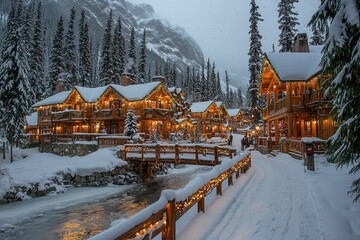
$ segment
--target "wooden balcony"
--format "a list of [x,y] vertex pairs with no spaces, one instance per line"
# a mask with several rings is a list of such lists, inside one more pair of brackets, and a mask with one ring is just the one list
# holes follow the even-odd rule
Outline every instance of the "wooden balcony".
[[52,119],[52,121],[60,121],[77,120],[82,120],[86,118],[86,111],[80,110],[65,110],[63,111],[53,112],[51,113]]
[[172,111],[170,109],[156,108],[145,108],[144,111],[144,118],[151,119],[160,119],[173,116],[172,115]]
[[126,113],[124,109],[101,109],[93,112],[93,119],[99,120],[116,119],[124,118],[126,117]]

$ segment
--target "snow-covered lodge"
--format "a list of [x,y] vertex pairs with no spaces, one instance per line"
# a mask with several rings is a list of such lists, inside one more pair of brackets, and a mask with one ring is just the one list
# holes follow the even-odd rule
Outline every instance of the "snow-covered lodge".
[[[39,136],[53,135],[54,136],[77,135],[78,139],[80,135],[89,136],[84,138],[93,141],[97,135],[121,135],[124,131],[126,114],[129,109],[133,110],[136,116],[139,130],[147,139],[151,132],[158,131],[163,138],[169,138],[170,133],[186,130],[190,134],[197,131],[201,134],[212,133],[218,133],[231,130],[228,124],[229,117],[223,104],[210,101],[190,104],[185,98],[183,91],[179,88],[166,88],[163,77],[154,77],[153,82],[141,84],[131,84],[131,76],[124,73],[119,84],[115,84],[94,88],[76,86],[68,91],[63,91],[62,81],[58,81],[56,94],[36,103],[32,107],[37,113],[32,122],[36,122],[36,125],[26,126],[27,133]],[[63,140],[74,139],[62,137]],[[236,118],[241,119],[240,114]]]
[[324,98],[323,94],[320,90],[320,86],[325,80],[321,75],[321,46],[308,46],[307,38],[306,34],[298,34],[295,39],[293,52],[266,53],[264,58],[261,75],[259,92],[266,100],[266,106],[262,112],[265,129],[264,127],[265,136],[275,138],[275,143],[279,143],[281,137],[295,138],[299,139],[303,137],[316,137],[322,139],[327,139],[334,133],[334,122],[329,115],[328,100]]

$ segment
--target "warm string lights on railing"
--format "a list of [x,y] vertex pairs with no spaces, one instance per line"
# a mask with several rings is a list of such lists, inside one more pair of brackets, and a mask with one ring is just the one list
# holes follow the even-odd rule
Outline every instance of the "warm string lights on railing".
[[166,227],[166,214],[163,214],[163,218],[161,220],[154,222],[148,224],[134,234],[132,238],[129,239],[143,239],[147,236],[151,238],[151,233],[161,228]]

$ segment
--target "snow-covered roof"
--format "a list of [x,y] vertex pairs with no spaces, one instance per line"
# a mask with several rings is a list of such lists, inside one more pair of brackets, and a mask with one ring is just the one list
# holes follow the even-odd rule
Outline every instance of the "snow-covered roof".
[[136,84],[127,86],[123,86],[114,84],[110,84],[110,86],[126,99],[130,101],[135,101],[144,99],[147,95],[151,93],[157,86],[161,84],[161,82],[149,82],[151,83],[140,84]]
[[169,87],[168,90],[170,93],[174,93],[177,94],[181,93],[182,89],[182,88],[173,87]]
[[266,53],[266,56],[281,81],[304,81],[308,80],[320,72],[322,68],[321,68],[320,64],[322,56],[319,52],[285,52],[287,53],[281,52],[283,53]]
[[230,117],[236,117],[240,111],[240,109],[238,108],[236,109],[227,109],[227,111]]
[[37,107],[41,106],[57,104],[62,103],[67,99],[71,91],[65,91],[58,93],[45,99],[38,102],[31,106],[33,107]]
[[218,101],[214,103],[216,104],[219,109],[223,103],[224,102]]
[[34,112],[30,114],[31,115],[26,116],[26,125],[29,126],[37,126],[38,124],[38,112]]
[[106,90],[109,87],[107,86],[99,87],[95,88],[91,88],[78,86],[75,86],[75,88],[79,93],[84,100],[89,103],[97,101]]
[[[150,82],[152,83],[139,84],[124,86],[113,84],[108,85],[103,87],[91,88],[77,86],[76,85],[74,89],[79,92],[84,101],[89,103],[97,101],[106,90],[111,87],[122,96],[129,101],[133,101],[142,100],[150,93],[159,85],[162,83],[158,82]],[[31,106],[36,107],[64,103],[65,101],[71,92],[72,91],[63,91],[41,101]]]
[[201,113],[206,111],[213,102],[214,101],[205,101],[203,102],[196,102],[191,105],[190,110],[193,113]]

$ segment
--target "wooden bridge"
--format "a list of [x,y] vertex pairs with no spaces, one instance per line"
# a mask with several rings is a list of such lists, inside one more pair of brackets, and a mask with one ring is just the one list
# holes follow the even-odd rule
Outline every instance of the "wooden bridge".
[[119,157],[125,161],[132,162],[139,166],[139,175],[143,178],[150,177],[151,166],[156,166],[160,163],[177,164],[188,164],[195,165],[214,166],[220,164],[223,159],[228,158],[232,159],[237,153],[237,149],[230,146],[220,146],[209,144],[136,144],[125,144],[119,153]]
[[[216,170],[202,175],[201,179],[204,183],[202,184],[197,181],[193,181],[198,184],[191,182],[183,189],[175,191],[173,190],[166,190],[162,192],[159,200],[136,214],[117,225],[93,237],[92,240],[109,239],[115,239],[119,240],[128,239],[152,239],[161,233],[161,239],[166,240],[175,240],[176,236],[176,222],[194,206],[197,205],[197,212],[205,212],[205,198],[216,188],[216,195],[222,195],[223,184],[227,181],[228,186],[233,185],[233,178],[239,179],[240,174],[245,173],[251,166],[251,157],[250,153],[245,153],[232,159],[226,159],[229,161],[223,161],[219,166],[215,166]],[[198,190],[193,190],[196,185]]]

